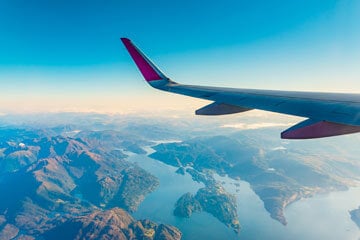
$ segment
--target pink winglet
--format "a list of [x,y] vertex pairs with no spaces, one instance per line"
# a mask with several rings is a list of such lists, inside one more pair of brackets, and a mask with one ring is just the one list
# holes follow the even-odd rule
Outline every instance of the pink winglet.
[[281,138],[286,139],[305,139],[318,138],[348,134],[353,133],[360,132],[360,127],[356,126],[345,125],[341,124],[324,121],[316,121],[309,119],[296,125],[281,133]]
[[129,39],[125,38],[121,38],[121,40],[125,46],[134,61],[144,77],[147,82],[157,80],[163,79],[162,78],[146,57],[137,49]]

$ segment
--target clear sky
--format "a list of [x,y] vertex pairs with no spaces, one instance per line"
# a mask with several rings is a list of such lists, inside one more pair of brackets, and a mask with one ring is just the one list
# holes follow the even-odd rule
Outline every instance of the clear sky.
[[256,88],[348,92],[360,92],[360,1],[356,0],[269,0],[175,1],[139,1],[129,0],[107,1],[52,1],[0,0],[0,81],[2,92],[0,96],[0,111],[87,111],[120,112],[168,108],[188,108],[192,111],[205,102],[151,90],[144,82],[119,40],[123,36],[129,37],[172,78],[177,82],[205,85]]

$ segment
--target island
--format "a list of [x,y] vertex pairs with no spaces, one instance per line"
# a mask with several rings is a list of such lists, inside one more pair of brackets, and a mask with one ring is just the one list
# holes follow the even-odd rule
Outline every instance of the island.
[[185,194],[181,196],[175,204],[174,215],[180,217],[190,218],[193,212],[198,212],[202,211],[202,207],[199,201],[190,193],[185,193]]
[[186,171],[184,167],[179,167],[176,171],[176,173],[181,175],[185,175]]
[[359,208],[352,210],[349,212],[351,217],[352,221],[356,223],[356,224],[359,228],[360,230],[360,206]]
[[180,217],[184,217],[189,218],[193,212],[197,212],[203,211],[207,212],[211,214],[227,226],[232,228],[236,233],[240,233],[240,224],[238,219],[236,198],[232,195],[226,192],[221,185],[216,184],[207,186],[198,190],[195,196],[190,193],[185,194],[176,202],[174,211],[174,215]]

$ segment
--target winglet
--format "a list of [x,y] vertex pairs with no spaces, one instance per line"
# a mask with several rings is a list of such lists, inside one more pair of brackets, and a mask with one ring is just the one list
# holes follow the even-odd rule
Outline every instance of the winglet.
[[149,82],[159,80],[164,80],[168,78],[156,67],[154,63],[152,63],[150,59],[149,59],[134,45],[130,39],[126,38],[121,38],[121,40],[140,71],[147,82]]

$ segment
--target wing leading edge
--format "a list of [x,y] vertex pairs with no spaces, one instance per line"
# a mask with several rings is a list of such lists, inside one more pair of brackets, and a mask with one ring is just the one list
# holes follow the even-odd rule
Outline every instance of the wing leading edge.
[[360,94],[330,93],[308,92],[279,91],[267,90],[225,88],[187,85],[179,84],[171,80],[143,53],[127,38],[120,38],[145,79],[151,86],[160,90],[213,101],[214,102],[196,111],[196,115],[219,115],[237,113],[247,111],[253,109],[257,109],[308,118],[308,119],[288,129],[281,133],[281,137],[287,139],[304,139],[326,137],[346,134],[360,132]]

